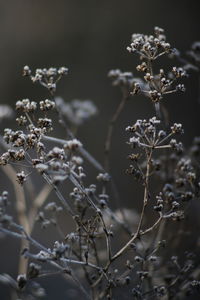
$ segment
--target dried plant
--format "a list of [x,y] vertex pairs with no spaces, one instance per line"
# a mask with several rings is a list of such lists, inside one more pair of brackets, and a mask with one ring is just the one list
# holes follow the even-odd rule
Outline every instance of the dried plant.
[[[23,70],[23,75],[47,89],[50,98],[38,103],[27,98],[16,102],[16,110],[18,114],[16,120],[19,130],[5,129],[1,141],[2,153],[0,157],[0,165],[14,187],[18,221],[9,214],[9,196],[7,190],[0,195],[0,233],[21,240],[21,255],[19,259],[19,273],[16,280],[7,274],[0,274],[0,282],[7,284],[10,288],[13,299],[37,299],[45,297],[45,291],[40,284],[40,278],[57,274],[64,277],[69,284],[80,290],[82,299],[122,299],[124,294],[124,299],[183,299],[187,296],[199,297],[200,285],[199,259],[196,255],[196,249],[192,252],[186,249],[175,255],[177,244],[179,250],[186,236],[193,234],[184,225],[189,209],[199,197],[200,189],[199,172],[200,138],[195,138],[191,147],[187,150],[178,139],[183,133],[182,125],[178,123],[170,124],[168,111],[163,104],[169,94],[186,91],[182,81],[192,69],[199,72],[199,43],[194,43],[188,57],[194,60],[194,66],[168,43],[163,29],[155,27],[153,35],[133,34],[131,43],[127,50],[132,54],[139,55],[140,63],[136,69],[142,74],[142,78],[137,78],[130,72],[123,72],[117,69],[109,72],[113,85],[121,87],[122,99],[109,124],[105,146],[105,161],[104,166],[93,157],[85,148],[83,144],[75,135],[78,127],[97,113],[97,107],[90,101],[75,100],[66,104],[63,99],[56,97],[57,84],[68,72],[67,68],[36,69],[35,75],[27,65]],[[139,202],[141,206],[140,212],[123,207],[122,195],[118,195],[109,166],[112,136],[115,124],[127,100],[139,93],[150,99],[155,107],[155,115],[149,119],[139,119],[125,129],[128,134],[127,143],[130,150],[130,165],[126,171],[127,175],[132,177],[143,190],[143,197]],[[57,230],[59,238],[53,242],[50,248],[35,239],[33,233],[34,226],[37,221],[44,230],[50,230],[52,224]],[[163,55],[168,59],[177,58],[181,66],[165,70],[162,66],[156,71],[159,59]],[[90,185],[86,184],[88,172],[85,161],[89,162],[97,171],[96,177]],[[67,137],[59,138],[51,135],[54,125],[63,126]],[[61,214],[68,223],[71,219],[74,230],[65,234],[60,222]],[[12,114],[12,110],[6,106],[2,106],[0,115],[1,119]],[[34,181],[35,174],[41,177],[42,186],[40,192]],[[110,201],[116,201],[118,208],[114,211],[110,206]],[[72,189],[70,193],[63,188],[68,181]],[[49,201],[49,193],[54,193],[55,201]],[[31,198],[31,188],[38,195]]]

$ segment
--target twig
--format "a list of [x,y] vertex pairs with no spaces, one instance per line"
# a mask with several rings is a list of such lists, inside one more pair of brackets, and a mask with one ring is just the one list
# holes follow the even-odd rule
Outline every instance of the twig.
[[150,232],[155,228],[156,228],[161,221],[163,217],[162,216],[161,214],[160,216],[157,220],[152,226],[141,232],[141,230],[139,234],[136,232],[131,239],[127,242],[125,246],[120,249],[112,258],[111,260],[112,262],[118,258],[130,245],[132,243],[140,236],[142,236]]

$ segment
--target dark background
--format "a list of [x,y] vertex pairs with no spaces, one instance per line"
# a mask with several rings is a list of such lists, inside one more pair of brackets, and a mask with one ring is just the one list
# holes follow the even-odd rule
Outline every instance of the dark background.
[[[132,71],[138,76],[135,67],[137,63],[137,57],[131,55],[126,51],[126,47],[130,42],[131,34],[139,32],[151,34],[155,25],[165,29],[168,40],[173,46],[184,52],[188,50],[193,41],[200,40],[199,23],[199,12],[198,1],[178,0],[174,1],[148,0],[70,0],[59,0],[55,1],[47,0],[0,0],[0,103],[8,103],[14,106],[16,100],[27,98],[37,101],[47,98],[47,92],[41,87],[33,84],[21,76],[23,65],[29,65],[32,69],[47,67],[67,66],[70,70],[69,76],[64,78],[58,87],[57,94],[67,101],[74,99],[92,99],[99,109],[99,116],[85,125],[79,130],[79,135],[85,147],[101,161],[103,160],[103,147],[108,123],[120,99],[120,94],[117,88],[113,88],[107,76],[108,71],[113,68],[119,68],[125,71]],[[116,127],[113,139],[112,172],[123,199],[124,206],[137,207],[138,203],[132,201],[133,195],[124,171],[128,165],[126,158],[129,149],[125,142],[128,138],[124,130],[126,126],[140,118],[147,118],[153,116],[154,112],[151,103],[147,99],[136,97],[130,100],[124,110]],[[193,136],[200,134],[198,124],[199,112],[197,80],[193,74],[186,84],[187,90],[184,95],[170,96],[165,103],[170,112],[171,122],[182,122],[186,133],[183,139],[187,147],[192,140]],[[1,248],[0,273],[5,272],[15,274],[17,263],[14,258],[15,244],[9,240],[5,245],[5,240],[1,240]],[[1,173],[0,186],[6,189],[9,184]],[[0,299],[7,299],[3,292],[4,287],[0,286]],[[50,291],[47,299],[55,299],[54,290]],[[2,263],[10,252],[10,264]],[[64,299],[59,295],[55,294],[57,299]],[[5,125],[0,124],[2,133]],[[56,282],[58,290],[60,283]]]

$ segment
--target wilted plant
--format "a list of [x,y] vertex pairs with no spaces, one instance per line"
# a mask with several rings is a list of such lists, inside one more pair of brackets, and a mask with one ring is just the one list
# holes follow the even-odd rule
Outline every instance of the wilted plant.
[[[153,35],[133,34],[131,45],[126,49],[131,53],[139,55],[140,63],[136,69],[143,74],[141,78],[137,78],[130,72],[110,71],[109,76],[115,85],[120,86],[122,93],[122,99],[110,122],[105,145],[105,166],[98,162],[84,147],[81,141],[76,138],[75,129],[97,113],[97,109],[92,102],[75,100],[66,104],[61,98],[55,97],[56,88],[60,79],[68,73],[68,68],[37,69],[34,75],[28,66],[24,66],[23,75],[40,84],[48,90],[50,98],[38,103],[25,99],[16,102],[16,109],[19,114],[16,120],[20,130],[5,129],[1,142],[4,151],[0,157],[0,165],[13,184],[15,190],[18,221],[14,220],[8,213],[8,192],[3,192],[0,198],[0,231],[22,241],[18,278],[14,279],[5,273],[0,276],[0,281],[9,285],[16,299],[36,299],[45,296],[45,291],[35,279],[54,274],[59,274],[77,286],[82,294],[82,299],[117,299],[117,291],[120,300],[124,294],[126,299],[183,299],[186,295],[195,294],[200,291],[199,259],[195,257],[196,251],[192,253],[183,251],[178,258],[171,249],[174,241],[181,245],[185,232],[179,228],[187,214],[188,208],[199,195],[200,186],[199,171],[200,139],[196,137],[190,150],[185,150],[181,142],[175,139],[184,132],[180,123],[169,124],[168,113],[162,102],[168,94],[186,91],[182,79],[188,76],[186,70],[190,70],[188,61],[179,54],[166,40],[163,29],[155,27]],[[140,202],[142,207],[140,213],[126,209],[121,201],[117,210],[111,210],[108,199],[115,199],[117,194],[115,185],[109,169],[109,157],[114,126],[127,100],[140,93],[150,99],[155,107],[155,116],[144,120],[139,119],[125,129],[130,136],[127,142],[130,148],[130,165],[126,172],[135,179],[143,189],[143,198]],[[57,228],[59,237],[50,248],[39,242],[32,235],[35,222],[39,222],[44,230],[52,224]],[[29,191],[28,182],[35,172],[40,175],[45,184],[28,206],[26,197]],[[154,68],[154,62],[164,55],[169,58],[176,57],[181,62],[181,66],[165,70],[161,67],[157,73]],[[66,235],[61,230],[59,219],[61,214],[66,212],[66,219],[72,219],[74,230]],[[54,126],[55,112],[66,133],[66,137],[62,139],[50,135]],[[86,159],[98,172],[96,177],[90,185],[86,185],[87,169],[83,163]],[[199,63],[198,44],[194,44],[190,53],[195,62]],[[69,194],[63,190],[63,185],[67,180],[73,187]],[[51,191],[55,193],[58,201],[53,202],[47,200]],[[156,178],[156,190],[151,187]],[[197,65],[193,69],[200,71]],[[34,187],[34,176],[32,182]]]

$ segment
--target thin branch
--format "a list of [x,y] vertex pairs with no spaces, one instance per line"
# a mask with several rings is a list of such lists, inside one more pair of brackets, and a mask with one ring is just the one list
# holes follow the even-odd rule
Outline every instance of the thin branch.
[[125,246],[120,249],[112,258],[111,260],[112,262],[118,258],[126,249],[127,251],[127,249],[130,245],[131,244],[140,236],[142,236],[152,231],[153,231],[154,227],[155,229],[161,221],[163,217],[160,214],[160,216],[156,222],[150,227],[147,229],[143,231],[140,231],[139,235],[137,232],[136,232],[131,239],[127,242]]

